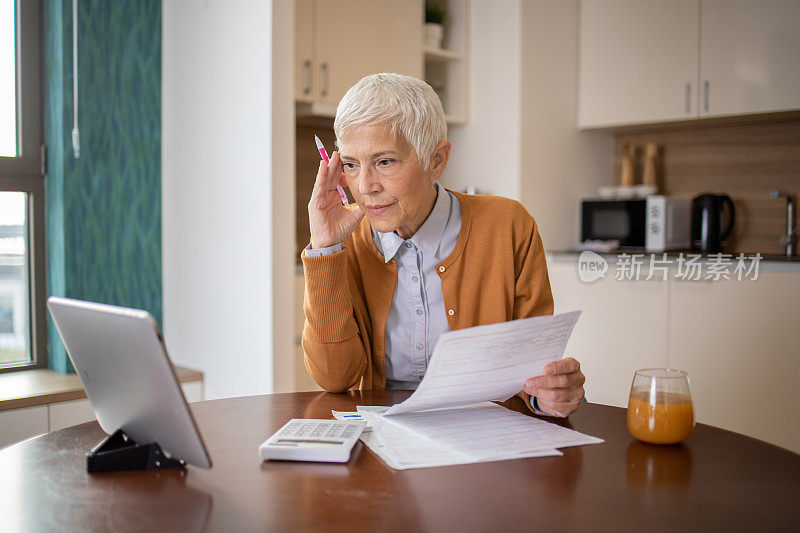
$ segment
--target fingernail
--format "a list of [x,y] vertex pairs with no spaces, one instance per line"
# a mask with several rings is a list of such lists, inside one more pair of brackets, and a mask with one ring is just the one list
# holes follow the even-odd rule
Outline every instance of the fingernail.
[[545,369],[546,374],[553,374],[555,371],[555,369],[553,365],[547,365]]
[[534,389],[537,387],[537,381],[536,379],[532,379],[528,381],[528,384],[529,388]]

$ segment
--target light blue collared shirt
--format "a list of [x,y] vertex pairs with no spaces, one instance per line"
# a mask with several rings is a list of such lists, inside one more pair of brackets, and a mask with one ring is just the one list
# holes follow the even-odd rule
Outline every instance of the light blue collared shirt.
[[461,227],[461,208],[457,198],[436,182],[437,197],[431,213],[416,233],[406,241],[395,232],[382,233],[372,230],[374,243],[387,262],[394,260],[398,265],[397,282],[385,329],[385,360],[387,389],[416,389],[424,376],[435,344],[441,334],[449,330],[445,310],[440,278],[436,271],[437,266],[454,250]]

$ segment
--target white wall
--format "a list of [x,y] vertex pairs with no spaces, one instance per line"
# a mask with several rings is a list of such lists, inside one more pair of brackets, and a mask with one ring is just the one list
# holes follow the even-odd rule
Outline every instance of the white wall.
[[573,249],[579,240],[580,198],[597,195],[598,186],[612,183],[612,151],[613,135],[609,132],[581,132],[577,128],[579,17],[578,0],[526,0],[522,6],[522,83],[523,95],[521,141],[523,152],[521,184],[521,199],[538,223],[545,249]]
[[441,183],[448,187],[459,190],[468,185],[476,186],[480,192],[520,199],[520,156],[521,54],[520,0],[496,0],[491,2],[475,0],[470,3],[469,24],[469,49],[470,59],[468,68],[469,90],[469,123],[465,126],[452,126],[449,130],[449,139],[453,145],[450,161]]
[[597,187],[612,182],[612,132],[582,132],[577,129],[577,113],[579,21],[578,0],[499,0],[495,2],[474,1],[470,3],[469,122],[466,126],[451,126],[449,137],[454,147],[442,184],[457,190],[472,184],[481,192],[519,199],[536,218],[546,249],[574,248],[579,239],[580,198],[597,194]]
[[272,392],[272,242],[271,127],[272,1],[255,0],[167,0],[163,6],[162,185],[164,332],[168,349],[175,362],[204,371],[207,399]]

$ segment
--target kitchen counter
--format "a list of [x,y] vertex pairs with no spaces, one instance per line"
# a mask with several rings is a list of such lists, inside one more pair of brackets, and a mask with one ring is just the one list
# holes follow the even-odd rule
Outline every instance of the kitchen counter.
[[[655,255],[656,259],[660,259],[663,253],[667,253],[667,258],[673,262],[673,267],[677,265],[676,261],[682,253],[686,259],[697,255],[701,256],[701,262],[709,263],[709,256],[717,255],[688,250],[676,250],[664,252],[647,252],[640,250],[617,250],[612,252],[598,253],[609,260],[616,262],[616,258],[623,254],[633,255],[637,253],[637,257],[646,257],[648,262],[651,255]],[[800,272],[800,256],[788,256],[777,254],[766,254],[762,253],[759,268],[770,271]],[[575,250],[554,249],[545,251],[548,256],[567,258],[577,258],[581,252]],[[730,256],[731,261],[735,263],[740,252],[732,253],[725,252]],[[744,252],[745,259],[749,261],[758,252]]]
[[[606,253],[600,253],[600,255],[640,254],[645,254],[645,255],[666,253],[669,258],[677,258],[680,254],[689,255],[700,255],[704,258],[714,254],[689,250],[672,250],[665,252],[648,252],[641,250],[626,250],[622,249]],[[767,254],[761,253],[761,261],[796,262],[800,262],[800,256],[794,255],[790,257],[780,254]],[[579,254],[582,252],[575,250],[566,250],[557,249],[546,251],[550,254]],[[746,257],[754,256],[757,252],[743,252]],[[735,258],[740,252],[731,253],[726,251],[725,253]]]
[[[65,374],[49,369],[35,369],[16,372],[11,372],[0,375],[0,411],[24,408],[86,398],[86,393],[77,374]],[[179,366],[175,366],[175,373],[180,383],[201,382],[203,378],[203,372]]]

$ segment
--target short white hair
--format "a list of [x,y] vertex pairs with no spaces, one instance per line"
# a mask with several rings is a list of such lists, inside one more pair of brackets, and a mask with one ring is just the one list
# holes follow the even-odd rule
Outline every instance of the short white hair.
[[338,143],[349,130],[358,126],[367,125],[387,124],[394,136],[400,135],[415,151],[425,171],[429,170],[434,149],[439,142],[447,139],[447,125],[441,101],[429,84],[414,77],[393,73],[379,73],[364,77],[348,90],[338,105],[334,125],[334,130]]

